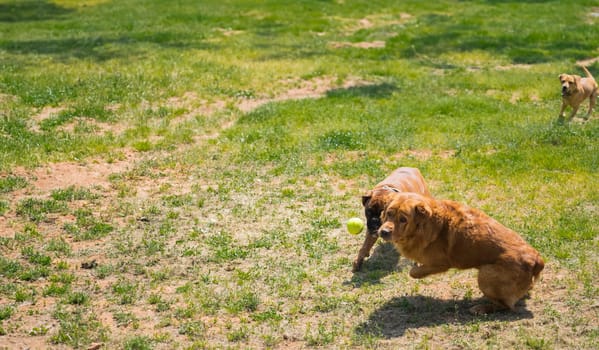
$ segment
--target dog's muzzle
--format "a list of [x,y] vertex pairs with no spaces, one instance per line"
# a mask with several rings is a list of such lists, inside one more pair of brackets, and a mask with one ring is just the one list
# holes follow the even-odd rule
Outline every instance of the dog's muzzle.
[[564,85],[563,87],[562,85],[561,94],[562,96],[566,96],[569,95],[568,88],[568,87]]
[[385,228],[381,228],[378,232],[378,235],[385,240],[387,240],[388,241],[391,237],[392,232],[389,228],[383,227]]
[[377,218],[373,218],[369,220],[367,220],[367,227],[368,233],[372,236],[377,237],[378,235],[378,231],[381,225],[381,220]]

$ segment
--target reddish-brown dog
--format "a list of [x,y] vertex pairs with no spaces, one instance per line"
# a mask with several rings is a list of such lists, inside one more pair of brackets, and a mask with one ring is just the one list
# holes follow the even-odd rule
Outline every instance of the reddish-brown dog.
[[381,224],[381,215],[387,205],[390,201],[391,195],[400,192],[414,192],[422,194],[426,196],[430,195],[423,177],[417,168],[401,167],[394,171],[386,178],[378,184],[371,190],[362,196],[362,204],[363,204],[367,221],[367,230],[365,239],[356,259],[353,261],[353,272],[359,271],[365,258],[369,256],[372,248],[378,238],[378,230]]
[[414,193],[396,193],[383,215],[383,221],[378,234],[384,239],[392,242],[402,255],[418,263],[409,272],[412,278],[422,278],[432,274],[444,272],[451,268],[465,269],[472,268],[478,269],[478,284],[483,294],[494,303],[473,306],[470,311],[476,314],[487,313],[505,309],[514,310],[515,304],[531,289],[544,267],[544,262],[539,253],[518,235],[481,211],[453,201],[445,200],[437,200]]
[[568,106],[572,107],[572,111],[569,117],[568,121],[572,120],[576,114],[581,104],[585,99],[589,98],[589,109],[584,119],[588,119],[591,115],[597,99],[598,91],[598,86],[592,75],[586,67],[582,66],[582,68],[585,72],[587,77],[581,77],[577,75],[563,74],[558,75],[562,87],[561,91],[562,95],[562,104],[559,116],[559,120],[562,121],[565,116],[565,108]]

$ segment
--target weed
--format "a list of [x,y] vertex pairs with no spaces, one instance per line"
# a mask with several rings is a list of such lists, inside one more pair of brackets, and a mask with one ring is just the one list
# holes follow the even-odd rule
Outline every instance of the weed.
[[26,179],[18,176],[10,175],[6,177],[0,178],[0,193],[8,193],[20,189],[25,188],[28,184]]
[[65,213],[68,211],[68,207],[62,202],[57,201],[52,199],[48,200],[45,200],[33,198],[26,198],[28,199],[21,200],[18,204],[16,210],[17,215],[23,216],[27,217],[30,221],[37,222],[44,221],[49,213]]
[[134,337],[127,339],[124,343],[123,349],[126,350],[150,350],[154,348],[153,343],[153,341],[149,338],[145,336],[134,336]]
[[23,257],[27,259],[30,263],[38,265],[47,266],[51,265],[51,257],[40,253],[34,250],[34,248],[30,246],[22,248],[21,253]]
[[59,323],[59,328],[55,335],[51,335],[51,342],[58,344],[65,344],[74,347],[80,347],[88,345],[94,341],[101,341],[105,339],[105,331],[102,327],[100,322],[93,316],[81,309],[76,309],[72,311],[67,311],[59,308],[55,311],[54,316]]
[[206,331],[206,327],[203,322],[199,321],[194,321],[190,322],[182,323],[179,329],[179,334],[183,334],[187,336],[191,339],[196,339],[204,337]]
[[133,324],[135,329],[136,328],[138,328],[134,325],[140,321],[132,313],[128,312],[117,312],[113,314],[114,321],[115,320],[118,327],[124,327]]
[[75,186],[71,186],[65,189],[58,189],[52,191],[51,196],[54,200],[59,201],[66,201],[85,200],[94,199],[98,197],[97,195],[93,194],[90,190],[83,188],[76,188]]
[[14,311],[14,308],[11,306],[0,306],[0,321],[8,319],[11,317]]
[[132,304],[136,301],[137,291],[137,286],[135,283],[131,283],[124,280],[120,280],[112,285],[112,290],[114,294],[118,297],[119,303],[120,305],[127,304]]
[[9,210],[10,206],[9,202],[1,200],[0,201],[0,215],[3,215]]
[[240,327],[239,329],[233,330],[227,333],[227,339],[232,342],[238,342],[249,339],[248,328],[246,327]]

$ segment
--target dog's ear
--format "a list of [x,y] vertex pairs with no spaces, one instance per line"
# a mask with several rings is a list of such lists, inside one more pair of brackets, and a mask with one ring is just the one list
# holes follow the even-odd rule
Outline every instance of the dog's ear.
[[564,74],[563,73],[559,75],[558,78],[561,83],[562,79],[565,75],[566,74]]
[[364,207],[366,206],[372,197],[373,190],[370,190],[369,191],[365,193],[362,197],[362,203]]
[[415,217],[420,219],[423,218],[430,218],[432,215],[432,210],[429,205],[425,202],[421,201],[423,202],[418,202],[414,207],[414,213]]

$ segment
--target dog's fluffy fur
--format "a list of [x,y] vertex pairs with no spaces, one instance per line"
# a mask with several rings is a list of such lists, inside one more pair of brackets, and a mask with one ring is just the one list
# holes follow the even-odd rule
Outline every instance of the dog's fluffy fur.
[[569,105],[572,109],[568,121],[572,120],[576,114],[581,104],[585,99],[589,98],[589,109],[584,119],[588,119],[591,115],[597,99],[598,91],[598,86],[592,75],[585,66],[581,66],[586,73],[586,77],[582,77],[577,75],[563,74],[558,75],[561,84],[562,104],[558,120],[563,121],[565,114],[565,108]]
[[414,193],[396,193],[383,215],[383,221],[378,234],[384,239],[392,242],[403,256],[418,263],[409,272],[412,278],[422,278],[432,274],[444,272],[451,268],[465,269],[472,268],[478,269],[478,284],[483,294],[494,303],[473,306],[470,311],[476,314],[488,313],[503,309],[514,310],[515,304],[531,289],[544,267],[544,262],[539,253],[515,232],[507,228],[481,211],[453,201],[445,200],[437,200]]
[[365,258],[369,256],[372,248],[378,238],[378,230],[381,224],[381,215],[387,205],[390,201],[391,195],[400,192],[415,192],[426,196],[430,196],[427,186],[421,173],[417,168],[401,167],[392,172],[391,174],[372,189],[362,196],[362,203],[364,208],[367,224],[367,230],[365,239],[356,259],[353,261],[353,272],[359,271]]

